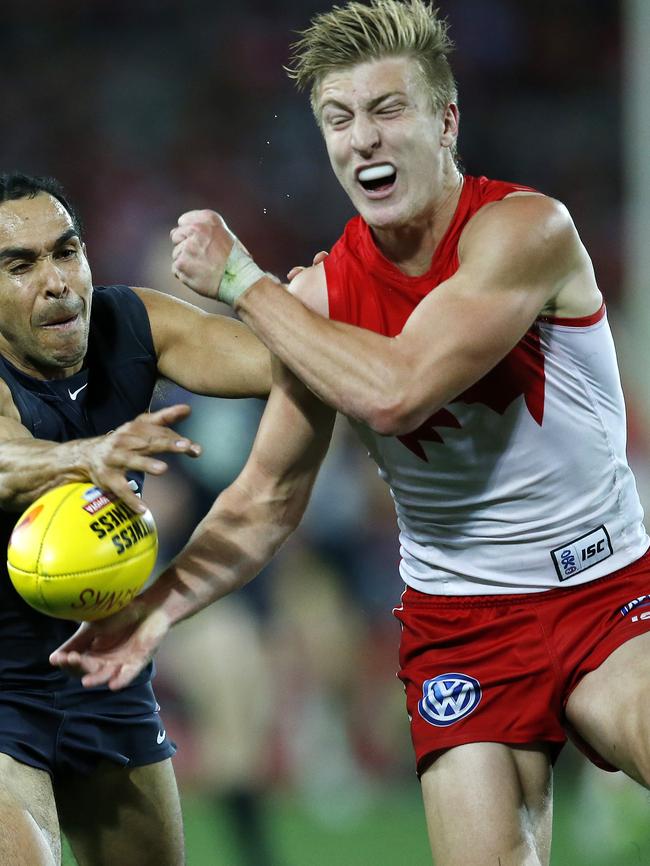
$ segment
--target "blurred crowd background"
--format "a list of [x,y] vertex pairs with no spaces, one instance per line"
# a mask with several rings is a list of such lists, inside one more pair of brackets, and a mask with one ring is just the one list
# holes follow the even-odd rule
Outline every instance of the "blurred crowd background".
[[[366,453],[342,420],[303,525],[272,566],[247,588],[175,630],[159,656],[157,690],[169,731],[179,745],[176,766],[185,802],[190,866],[314,866],[323,865],[423,866],[430,861],[401,688],[396,678],[398,627],[390,611],[400,598],[397,535],[391,501]],[[35,0],[4,0],[0,33],[4,130],[0,143],[0,167],[58,176],[81,211],[95,284],[118,283],[150,286],[188,298],[169,274],[169,232],[180,212],[201,206],[220,210],[263,267],[280,275],[334,243],[352,210],[333,178],[305,96],[297,93],[283,71],[295,32],[332,4],[316,0]],[[589,250],[616,329],[625,336],[625,169],[622,153],[624,61],[623,3],[616,0],[439,0],[457,46],[454,62],[460,89],[461,125],[459,152],[467,172],[526,183],[566,202]],[[245,462],[263,407],[262,401],[219,401],[195,398],[162,381],[156,403],[189,400],[194,410],[185,430],[205,446],[201,460],[175,463],[165,478],[149,481],[145,492],[161,531],[161,568],[184,543],[193,527]],[[595,772],[569,745],[558,762],[555,866],[619,866],[650,861],[647,795],[624,779]],[[646,415],[624,366],[630,421],[630,451],[644,501],[648,502]]]

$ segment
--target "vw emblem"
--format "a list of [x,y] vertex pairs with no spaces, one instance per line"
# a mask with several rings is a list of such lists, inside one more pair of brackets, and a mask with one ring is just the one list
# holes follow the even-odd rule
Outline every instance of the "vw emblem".
[[423,685],[423,696],[418,705],[419,712],[423,719],[434,726],[446,727],[465,717],[475,710],[481,700],[482,692],[478,680],[465,674],[459,673],[445,673],[425,681]]

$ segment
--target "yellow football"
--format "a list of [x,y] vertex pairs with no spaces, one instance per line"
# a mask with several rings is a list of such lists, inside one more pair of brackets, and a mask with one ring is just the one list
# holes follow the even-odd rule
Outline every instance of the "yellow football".
[[8,571],[14,586],[23,599],[39,612],[55,617],[79,621],[100,619],[118,611],[132,600],[148,578],[155,564],[158,544],[156,527],[151,512],[137,513],[121,500],[87,482],[66,484],[50,490],[30,505],[17,522],[10,539],[7,556]]

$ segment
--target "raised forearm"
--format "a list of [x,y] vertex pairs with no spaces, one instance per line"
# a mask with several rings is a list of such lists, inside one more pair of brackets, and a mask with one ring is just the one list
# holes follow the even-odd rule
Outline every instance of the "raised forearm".
[[95,440],[75,440],[64,443],[58,443],[26,438],[0,441],[0,508],[9,511],[20,511],[50,488],[70,481],[81,480],[89,478],[86,459],[88,444]]
[[[172,452],[194,457],[200,455],[200,446],[185,437],[181,437],[168,425],[188,416],[190,410],[186,404],[179,404],[149,413],[144,413],[121,425],[109,434],[61,443],[35,439],[28,435],[9,435],[0,440],[0,507],[6,510],[20,510],[51,487],[71,481],[89,481],[121,498],[136,511],[143,511],[146,507],[130,487],[127,477],[128,471],[159,474],[166,470],[167,464],[156,455]],[[5,421],[5,432],[9,423]]]
[[172,625],[192,615],[216,600],[239,588],[255,577],[268,562],[297,525],[306,505],[306,499],[297,494],[291,503],[282,504],[276,500],[251,499],[239,490],[230,487],[218,498],[210,512],[197,527],[185,548],[151,588],[141,596],[142,602],[160,611]]
[[391,339],[367,330],[355,328],[329,320],[313,312],[272,279],[267,277],[256,283],[237,300],[237,313],[262,340],[322,401],[348,416],[362,421],[380,432],[404,387],[406,365]]

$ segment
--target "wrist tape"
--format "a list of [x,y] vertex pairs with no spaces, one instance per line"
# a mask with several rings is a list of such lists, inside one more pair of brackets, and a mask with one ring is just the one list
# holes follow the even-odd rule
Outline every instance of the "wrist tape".
[[266,275],[255,263],[236,238],[234,244],[226,262],[225,271],[218,289],[218,299],[232,306],[241,295],[253,284]]

